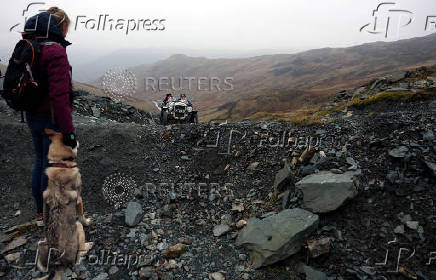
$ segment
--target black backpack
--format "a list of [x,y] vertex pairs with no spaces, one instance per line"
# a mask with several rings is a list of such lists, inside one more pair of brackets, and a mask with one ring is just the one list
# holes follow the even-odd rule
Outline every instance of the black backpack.
[[1,95],[12,109],[23,112],[24,111],[32,112],[43,98],[44,96],[44,91],[40,90],[39,81],[38,65],[40,44],[34,40],[24,39],[18,42],[15,47],[11,58],[10,58],[3,82],[3,90],[0,91]]

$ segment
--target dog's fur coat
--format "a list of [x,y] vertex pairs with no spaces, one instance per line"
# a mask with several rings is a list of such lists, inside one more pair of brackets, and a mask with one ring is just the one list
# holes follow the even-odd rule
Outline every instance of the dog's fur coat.
[[[77,157],[77,148],[73,149],[62,142],[62,134],[46,128],[46,134],[49,135],[51,142],[49,149],[48,158],[51,163],[56,163],[55,167],[50,167],[45,170],[49,180],[47,188],[43,193],[44,205],[43,219],[45,227],[44,232],[44,239],[38,243],[38,260],[37,265],[39,269],[46,272],[55,273],[54,279],[61,279],[62,274],[65,269],[79,263],[81,258],[91,249],[93,243],[85,243],[85,235],[82,224],[89,225],[91,220],[84,218],[82,198],[80,194],[81,188],[81,179],[80,174],[75,162],[69,159]],[[49,275],[40,279],[48,279]]]

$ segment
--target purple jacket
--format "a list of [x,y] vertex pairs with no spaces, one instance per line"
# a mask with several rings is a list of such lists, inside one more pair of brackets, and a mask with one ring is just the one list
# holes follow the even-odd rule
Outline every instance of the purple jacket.
[[41,44],[38,63],[39,85],[41,89],[48,92],[46,96],[32,113],[35,116],[51,118],[51,104],[53,109],[54,118],[62,133],[67,134],[74,133],[75,131],[72,120],[72,82],[71,78],[72,70],[67,57],[66,48],[70,43],[64,39],[57,23],[56,19],[47,12],[44,12],[30,18],[26,23],[25,28],[33,30],[29,33],[23,33],[23,38],[30,36],[40,36],[38,41],[43,42],[52,42],[49,44]]
[[62,133],[67,134],[76,132],[75,131],[72,120],[72,100],[71,96],[72,92],[71,76],[72,70],[67,58],[66,49],[61,46],[56,44],[41,46],[40,53],[39,66],[40,74],[43,79],[47,79],[48,94],[41,102],[35,112],[35,116],[47,117],[51,118],[50,103],[51,101],[55,120],[58,125]]

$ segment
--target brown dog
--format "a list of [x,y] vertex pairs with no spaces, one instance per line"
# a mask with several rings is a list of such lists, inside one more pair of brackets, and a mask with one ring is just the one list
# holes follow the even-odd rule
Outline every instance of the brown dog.
[[[38,243],[38,260],[37,265],[40,270],[46,272],[54,273],[54,279],[61,279],[63,271],[67,268],[79,263],[81,259],[92,247],[93,243],[85,243],[85,233],[83,229],[82,223],[89,225],[91,221],[85,217],[83,211],[83,202],[80,194],[81,188],[81,179],[79,171],[74,160],[77,156],[77,147],[74,149],[64,144],[62,134],[49,129],[44,130],[51,140],[49,148],[48,156],[51,166],[45,170],[49,180],[47,188],[43,193],[44,205],[44,239]],[[52,275],[48,275],[40,279],[47,279]],[[77,221],[78,217],[81,222]]]

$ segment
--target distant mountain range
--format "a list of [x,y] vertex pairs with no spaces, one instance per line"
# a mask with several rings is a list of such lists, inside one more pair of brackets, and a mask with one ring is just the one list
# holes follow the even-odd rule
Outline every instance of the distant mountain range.
[[[370,43],[347,48],[328,48],[312,50],[294,54],[277,54],[235,59],[211,59],[200,57],[191,57],[184,55],[174,55],[168,58],[149,65],[142,65],[130,68],[136,76],[138,89],[136,98],[151,104],[151,99],[161,99],[168,91],[154,92],[146,89],[145,80],[149,85],[150,78],[173,77],[177,82],[180,78],[195,77],[218,77],[221,82],[221,90],[201,91],[195,89],[198,81],[194,81],[194,85],[189,92],[187,84],[183,86],[184,90],[171,90],[177,94],[184,92],[191,96],[200,110],[201,119],[206,120],[217,118],[237,120],[248,118],[269,118],[273,116],[285,114],[293,114],[316,103],[327,101],[334,94],[341,90],[353,88],[365,83],[371,79],[396,70],[410,69],[423,65],[436,65],[436,33],[428,36],[392,42],[382,42]],[[232,90],[223,90],[223,80],[232,77]],[[98,80],[94,85],[101,86]],[[175,88],[180,88],[176,82]],[[147,109],[153,105],[146,105]]]
[[[216,58],[192,57],[182,54],[174,55],[151,64],[140,65],[128,68],[136,75],[137,94],[127,102],[143,109],[152,111],[155,107],[151,100],[162,99],[168,91],[177,95],[184,92],[194,99],[194,104],[200,111],[200,120],[221,119],[237,120],[246,119],[265,119],[295,115],[317,104],[329,101],[334,94],[342,90],[354,88],[366,83],[370,80],[398,70],[405,70],[427,65],[436,65],[436,33],[429,36],[391,42],[375,42],[347,48],[328,48],[312,50],[294,54],[282,54],[266,55],[243,58]],[[176,90],[156,92],[158,91],[145,90],[147,81],[154,78],[155,87],[158,79],[165,77],[174,79]],[[92,83],[85,84],[75,83],[75,88],[87,90],[99,95],[104,94],[101,88],[101,77]],[[211,90],[196,90],[200,78],[203,78],[203,89],[206,81],[206,88],[210,85],[212,78],[218,78],[218,89],[214,86]],[[186,78],[195,78],[189,91]],[[181,90],[177,80],[184,78],[185,83]],[[231,89],[224,81],[231,78]],[[127,57],[120,55],[120,60]],[[132,57],[137,56],[133,52]]]
[[[166,59],[176,53],[181,53],[193,56],[204,56],[210,58],[224,58],[247,57],[263,54],[274,53],[274,50],[260,50],[246,51],[224,50],[199,50],[181,49],[137,48],[135,49],[122,49],[106,54],[87,53],[79,50],[69,51],[69,57],[70,61],[73,66],[73,78],[78,81],[83,82],[88,82],[95,81],[109,70],[112,69],[132,67],[137,65],[150,64]],[[286,50],[290,53],[294,53],[298,50]]]

